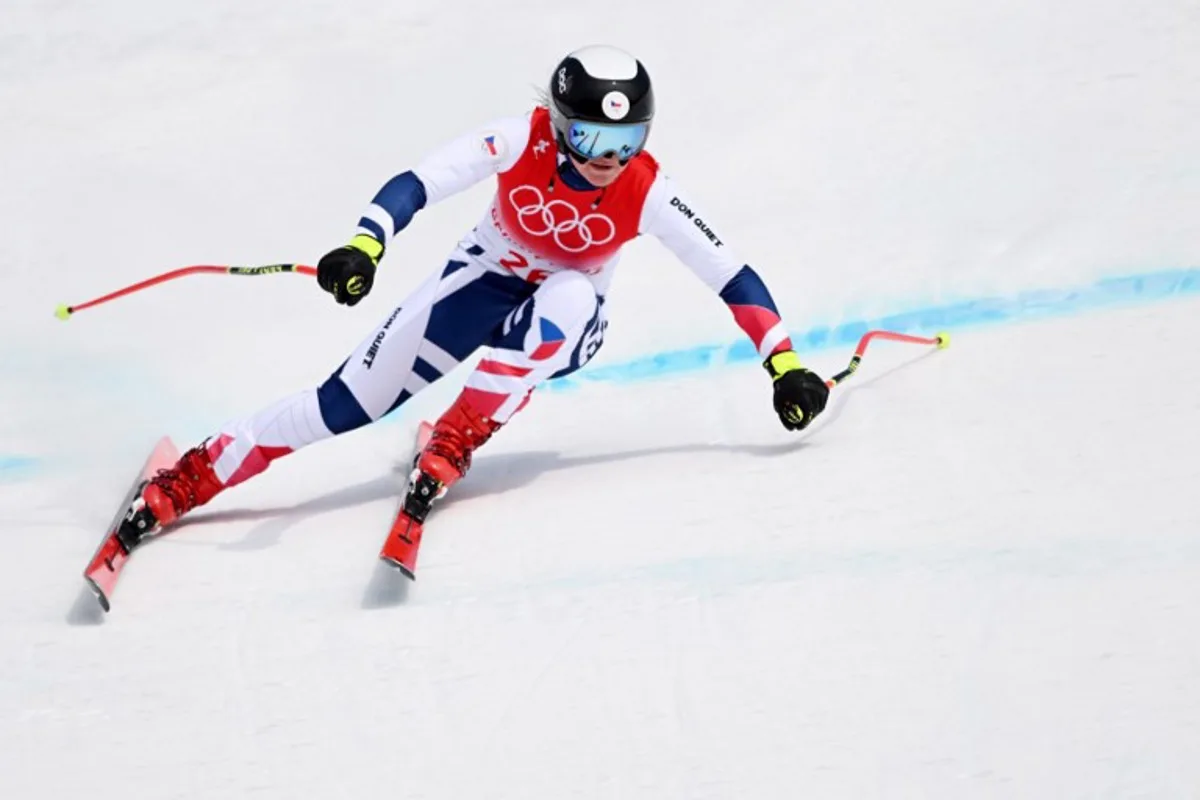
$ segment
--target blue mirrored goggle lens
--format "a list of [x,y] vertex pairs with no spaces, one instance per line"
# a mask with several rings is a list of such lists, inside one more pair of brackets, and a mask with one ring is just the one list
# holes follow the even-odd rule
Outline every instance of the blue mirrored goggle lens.
[[648,134],[649,125],[645,123],[638,123],[615,125],[581,121],[571,122],[567,132],[567,144],[572,151],[583,158],[590,159],[612,154],[621,160],[629,159],[641,151],[645,144]]

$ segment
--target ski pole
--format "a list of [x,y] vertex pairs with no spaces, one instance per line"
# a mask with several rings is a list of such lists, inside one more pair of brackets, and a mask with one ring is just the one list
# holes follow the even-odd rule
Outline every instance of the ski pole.
[[832,388],[854,374],[861,362],[867,348],[873,339],[882,339],[886,340],[934,346],[942,350],[949,346],[950,338],[948,333],[942,332],[931,338],[914,336],[885,330],[873,330],[863,335],[846,369],[826,381],[827,387]]
[[261,266],[191,266],[175,269],[86,302],[74,305],[61,305],[56,308],[55,315],[58,319],[66,321],[75,313],[171,280],[195,274],[217,274],[249,276],[291,272],[312,276],[316,276],[316,269],[311,266],[296,264],[276,264]]

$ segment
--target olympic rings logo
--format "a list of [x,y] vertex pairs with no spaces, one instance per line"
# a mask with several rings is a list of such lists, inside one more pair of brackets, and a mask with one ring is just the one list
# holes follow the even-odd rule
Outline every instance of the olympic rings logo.
[[[508,200],[516,212],[518,222],[526,233],[536,237],[553,236],[556,243],[563,250],[572,253],[580,253],[592,246],[602,246],[612,241],[616,235],[616,226],[610,217],[599,213],[589,213],[581,218],[577,209],[567,201],[556,199],[547,203],[539,188],[529,185],[522,185],[510,191]],[[519,200],[524,199],[528,201],[523,203]]]

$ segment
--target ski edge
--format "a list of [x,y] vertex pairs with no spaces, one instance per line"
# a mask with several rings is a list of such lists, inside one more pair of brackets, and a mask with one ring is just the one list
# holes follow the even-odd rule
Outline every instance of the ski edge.
[[398,560],[389,556],[381,555],[380,558],[385,564],[397,570],[409,579],[415,581],[415,573]]
[[83,576],[86,583],[103,611],[107,613],[111,611],[111,604],[106,594],[96,581],[89,575],[85,573]]

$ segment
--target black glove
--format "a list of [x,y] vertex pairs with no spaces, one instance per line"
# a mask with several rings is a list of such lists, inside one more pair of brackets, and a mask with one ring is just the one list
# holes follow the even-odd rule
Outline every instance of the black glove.
[[354,305],[367,295],[372,287],[377,264],[383,252],[383,246],[373,238],[359,234],[349,244],[329,252],[318,262],[317,269],[318,284],[324,290],[331,293],[339,304]]
[[774,407],[784,427],[790,430],[803,430],[825,409],[829,391],[824,381],[813,372],[803,367],[794,351],[789,350],[775,353],[764,362],[764,367],[772,377],[774,384]]

